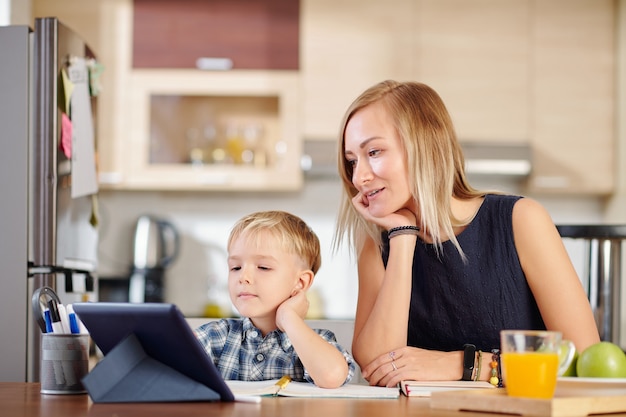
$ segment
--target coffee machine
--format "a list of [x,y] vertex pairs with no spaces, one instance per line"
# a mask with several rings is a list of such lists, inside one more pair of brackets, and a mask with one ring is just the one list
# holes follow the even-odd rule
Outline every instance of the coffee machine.
[[179,233],[171,222],[153,215],[141,215],[136,222],[133,246],[133,261],[129,283],[129,302],[135,303],[150,302],[164,302],[164,286],[165,270],[178,256],[180,245]]

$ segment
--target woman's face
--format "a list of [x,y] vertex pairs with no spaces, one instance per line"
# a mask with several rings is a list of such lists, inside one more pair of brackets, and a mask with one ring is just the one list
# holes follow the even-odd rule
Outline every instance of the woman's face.
[[355,113],[346,126],[344,138],[345,153],[344,157],[353,170],[352,183],[361,195],[363,203],[373,217],[383,217],[409,205],[412,197],[410,191],[406,161],[403,146],[392,120],[384,106],[380,103],[373,103]]

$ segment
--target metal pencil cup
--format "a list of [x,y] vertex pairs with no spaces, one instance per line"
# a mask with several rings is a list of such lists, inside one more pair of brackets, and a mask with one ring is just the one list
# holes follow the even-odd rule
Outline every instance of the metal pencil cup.
[[89,334],[51,334],[41,334],[41,367],[40,371],[41,393],[46,394],[81,394],[86,392],[81,380],[89,372]]

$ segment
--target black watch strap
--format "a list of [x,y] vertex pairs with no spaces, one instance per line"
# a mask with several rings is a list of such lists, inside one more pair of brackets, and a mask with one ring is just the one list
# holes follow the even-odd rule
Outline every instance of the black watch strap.
[[472,376],[474,368],[475,362],[476,346],[472,344],[464,344],[463,368],[463,373],[462,380],[467,381],[472,380]]

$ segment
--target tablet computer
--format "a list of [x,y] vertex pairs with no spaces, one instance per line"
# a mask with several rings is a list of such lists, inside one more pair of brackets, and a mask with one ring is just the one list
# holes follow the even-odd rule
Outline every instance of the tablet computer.
[[219,394],[221,401],[234,401],[234,396],[210,357],[206,352],[176,305],[165,303],[86,302],[73,304],[74,310],[90,333],[92,339],[105,356],[121,342],[134,334],[148,356],[163,364],[204,385]]

